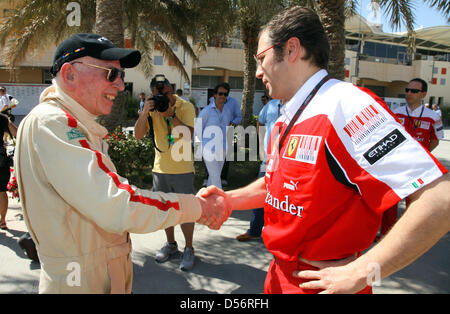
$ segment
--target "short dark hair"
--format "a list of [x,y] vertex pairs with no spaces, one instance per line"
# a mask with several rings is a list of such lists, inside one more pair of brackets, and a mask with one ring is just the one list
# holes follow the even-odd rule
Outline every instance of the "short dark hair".
[[214,89],[214,94],[217,94],[219,88],[223,88],[227,90],[227,93],[231,92],[230,91],[230,86],[229,84],[224,82],[225,83],[221,83],[217,85]]
[[299,38],[301,45],[306,49],[306,53],[304,60],[312,59],[312,63],[321,68],[327,68],[329,59],[330,49],[328,38],[319,17],[315,12],[308,8],[298,6],[294,6],[274,16],[270,22],[264,27],[260,34],[266,30],[273,44],[277,61],[281,61],[283,57],[283,46],[290,38],[295,37]]
[[422,84],[422,92],[427,92],[428,85],[427,85],[426,81],[420,78],[415,78],[411,80],[410,83],[413,82],[418,82]]

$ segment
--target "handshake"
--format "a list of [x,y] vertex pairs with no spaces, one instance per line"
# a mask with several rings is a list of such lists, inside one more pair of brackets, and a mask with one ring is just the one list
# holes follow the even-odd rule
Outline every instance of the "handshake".
[[197,224],[198,223],[206,225],[211,229],[218,230],[221,226],[230,216],[232,211],[231,202],[228,196],[224,191],[220,189],[215,186],[210,186],[206,188],[203,188],[197,193],[196,197],[199,201],[201,205],[202,211],[202,216],[197,220]]

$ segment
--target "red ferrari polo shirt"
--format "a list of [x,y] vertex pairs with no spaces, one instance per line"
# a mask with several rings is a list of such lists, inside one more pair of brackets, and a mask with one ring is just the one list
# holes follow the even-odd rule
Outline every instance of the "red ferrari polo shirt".
[[383,101],[369,91],[360,89],[352,84],[332,79],[323,85],[295,123],[278,153],[278,132],[282,134],[297,110],[319,81],[327,74],[325,70],[321,70],[308,80],[291,100],[286,105],[272,132],[268,155],[268,162],[265,180],[267,191],[264,210],[265,222],[263,237],[266,247],[278,259],[285,261],[296,261],[299,256],[311,260],[327,260],[344,258],[368,248],[371,244],[379,228],[382,212],[415,191],[438,178],[447,171],[437,160],[415,141],[396,120]]
[[430,149],[430,140],[443,139],[444,136],[442,120],[438,113],[422,105],[411,112],[407,105],[398,108],[393,111],[396,116],[409,133],[428,150]]

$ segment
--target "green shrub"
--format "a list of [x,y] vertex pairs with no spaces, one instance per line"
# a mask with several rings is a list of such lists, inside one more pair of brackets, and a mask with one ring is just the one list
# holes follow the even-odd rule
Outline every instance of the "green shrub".
[[139,140],[135,139],[134,136],[125,134],[120,126],[115,131],[107,137],[106,141],[109,146],[108,154],[116,167],[118,174],[128,179],[131,184],[135,184],[139,187],[146,187],[148,182],[151,181],[151,171],[155,155],[153,143],[149,137],[145,137]]
[[[127,135],[120,126],[105,139],[109,146],[108,153],[116,168],[119,175],[128,179],[129,183],[141,188],[150,189],[152,185],[152,166],[154,161],[155,153],[154,146],[150,137],[146,136],[140,140],[136,140],[133,135]],[[231,161],[228,179],[229,185],[223,188],[227,190],[238,188],[246,185],[255,180],[261,161]],[[203,161],[194,161],[195,175],[194,183],[196,190],[200,189],[206,176],[206,170]]]
[[129,121],[131,120],[136,121],[138,118],[138,114],[140,99],[132,96],[128,95],[126,99],[125,106],[125,120]]

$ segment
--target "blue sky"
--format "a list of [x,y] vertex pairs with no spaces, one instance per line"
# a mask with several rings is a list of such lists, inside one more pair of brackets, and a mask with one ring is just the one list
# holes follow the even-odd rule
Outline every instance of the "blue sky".
[[[449,25],[443,15],[435,9],[429,8],[428,5],[423,4],[423,1],[418,0],[412,2],[416,3],[414,12],[416,19],[415,28],[436,26]],[[369,9],[370,0],[362,0],[358,2],[360,5],[359,10],[360,14],[370,21],[379,23],[383,24],[383,31],[386,32],[394,32],[389,25],[389,19],[385,17],[383,11],[376,19]],[[406,29],[403,25],[398,31],[402,32],[406,31]]]

